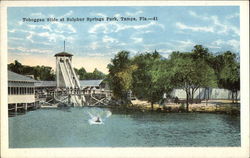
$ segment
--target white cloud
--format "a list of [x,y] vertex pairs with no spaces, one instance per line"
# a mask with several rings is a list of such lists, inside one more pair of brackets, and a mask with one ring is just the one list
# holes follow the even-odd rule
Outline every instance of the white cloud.
[[135,43],[141,43],[143,40],[143,38],[135,37],[131,37],[131,38],[134,42]]
[[41,25],[35,25],[29,24],[31,25],[26,25],[33,30],[36,29],[42,29],[47,30],[52,32],[54,30],[52,30],[50,25],[49,24]]
[[189,46],[194,44],[195,43],[190,40],[186,40],[184,41],[175,41],[183,45],[187,46],[188,45]]
[[89,13],[93,16],[99,16],[105,18],[103,17],[107,17],[107,15],[102,13],[101,13],[91,12],[93,13]]
[[233,39],[229,40],[225,40],[219,39],[217,40],[212,42],[210,46],[208,47],[213,48],[226,48],[230,47],[228,48],[232,49],[232,51],[239,52],[240,50],[240,41]]
[[118,43],[119,41],[117,39],[110,37],[106,35],[102,38],[102,41],[105,43]]
[[19,26],[23,25],[24,22],[23,21],[19,21],[18,24]]
[[7,39],[14,40],[18,40],[19,41],[24,39],[22,38],[15,37],[11,37]]
[[45,18],[46,16],[40,12],[36,13],[32,13],[31,15],[32,17],[41,18]]
[[44,32],[40,33],[35,34],[38,36],[47,38],[50,42],[56,42],[58,40],[66,40],[70,42],[71,42],[72,38],[68,37],[70,36],[67,37],[61,34],[51,33],[47,32]]
[[168,58],[170,54],[175,50],[172,49],[157,49],[159,50],[155,50],[160,53],[163,57]]
[[163,29],[165,28],[164,25],[160,24],[156,22],[151,22],[146,24],[136,25],[128,25],[115,22],[109,22],[107,23],[99,23],[90,28],[88,32],[91,33],[95,33],[93,34],[100,32],[104,33],[105,34],[114,32],[118,32],[124,30],[131,29],[138,30],[150,28],[150,27],[155,26],[161,27]]
[[105,14],[101,13],[96,13],[97,16],[106,17],[107,17]]
[[15,33],[17,31],[14,29],[10,30],[8,30],[8,32]]
[[121,17],[121,14],[115,14],[114,17],[118,17],[117,18]]
[[214,29],[212,27],[208,27],[204,26],[203,27],[199,26],[188,26],[180,22],[177,22],[176,25],[179,29],[186,30],[191,30],[195,32],[199,31],[200,32],[214,32]]
[[206,21],[211,22],[210,24],[212,29],[213,29],[215,33],[222,34],[228,34],[230,30],[231,31],[237,36],[240,36],[240,32],[238,27],[234,26],[227,21],[228,20],[233,18],[235,18],[239,17],[239,13],[235,13],[231,15],[225,17],[226,21],[225,19],[224,22],[221,20],[219,20],[218,16],[210,16],[200,15],[193,11],[189,11],[189,14],[194,17]]
[[33,33],[30,33],[27,37],[26,35],[26,39],[30,41],[32,43],[34,43],[33,39],[32,41]]
[[219,28],[218,27],[220,28],[215,30],[217,30],[217,33],[220,33],[218,34],[223,33],[227,33],[229,28],[227,25],[221,23],[218,18],[217,16],[211,16],[211,20],[212,20],[215,26],[215,27]]
[[215,41],[211,44],[220,45],[225,43],[226,42],[220,39]]
[[95,34],[96,33],[100,30],[104,33],[106,34],[108,31],[108,25],[111,25],[107,23],[99,23],[95,25],[90,28],[88,32],[91,33]]
[[188,13],[192,16],[203,20],[209,20],[209,17],[200,15],[193,11],[189,11]]
[[76,33],[77,32],[75,28],[70,24],[59,22],[54,22],[50,24],[55,27],[53,31],[59,33]]
[[93,57],[104,57],[106,55],[103,53],[88,53],[88,56]]
[[144,12],[140,10],[133,13],[129,12],[124,13],[128,16],[136,16],[143,13]]
[[90,48],[93,50],[96,50],[99,46],[98,42],[93,42],[90,44]]
[[[31,29],[33,31],[25,30],[18,30],[22,32],[28,33],[28,36],[27,34],[26,39],[33,43],[39,43],[38,41],[34,41],[34,39],[33,38],[37,36],[45,38],[45,42],[47,39],[49,42],[55,42],[59,40],[67,40],[71,43],[73,42],[74,38],[71,34],[72,34],[76,33],[76,29],[70,24],[63,23],[59,22],[54,22],[47,24],[43,25],[39,25],[27,24],[27,27]],[[40,42],[40,44],[44,44],[49,45],[45,43],[44,42]],[[45,32],[40,32],[43,31]],[[16,29],[15,31],[17,31]]]
[[174,50],[172,49],[159,49],[155,51],[166,54],[172,53]]
[[167,43],[169,46],[171,50],[172,51],[176,51],[187,52],[191,50],[196,44],[196,43],[190,40],[178,40],[180,41],[176,40],[172,40],[171,44],[170,42],[167,42]]
[[198,15],[193,11],[189,11],[189,14],[192,16],[197,17]]
[[71,16],[73,13],[73,11],[71,9],[70,11],[59,17],[59,18]]
[[52,53],[52,50],[42,49],[37,49],[27,48],[21,47],[17,47],[15,48],[11,47],[7,49],[12,50],[14,50],[19,51],[23,53]]
[[233,40],[229,40],[227,41],[228,45],[230,45],[234,50],[235,51],[239,52],[240,48],[240,42],[236,40],[232,39]]
[[240,17],[239,16],[239,13],[235,13],[233,14],[229,15],[225,18],[227,19],[231,19]]
[[236,26],[231,26],[230,29],[238,36],[240,36],[240,32],[239,28],[235,27]]

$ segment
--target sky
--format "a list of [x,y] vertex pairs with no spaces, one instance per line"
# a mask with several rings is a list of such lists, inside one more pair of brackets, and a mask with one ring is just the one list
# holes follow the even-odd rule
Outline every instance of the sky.
[[[114,6],[112,7],[8,7],[8,64],[18,59],[22,64],[31,66],[40,65],[45,65],[55,68],[55,54],[64,51],[64,39],[65,41],[65,51],[73,54],[73,66],[77,68],[83,67],[90,72],[96,68],[104,73],[108,73],[107,65],[118,52],[124,50],[129,51],[131,56],[145,52],[150,52],[157,50],[162,56],[167,58],[172,51],[190,52],[196,44],[202,45],[210,50],[210,52],[217,53],[229,50],[235,53],[240,53],[240,22],[239,17],[240,11],[238,6],[197,6],[193,7],[189,6],[162,6],[132,7],[134,6],[122,7]],[[44,19],[44,21],[37,22],[31,21],[24,21],[23,18],[30,19]],[[67,21],[67,18],[80,18],[85,21]],[[137,21],[122,21],[122,17],[129,18],[135,18]],[[59,21],[47,21],[47,18],[55,18]],[[97,18],[91,22],[87,21],[87,18]],[[115,17],[117,20],[109,21],[107,17],[111,19]],[[144,17],[149,20],[140,20],[140,17]],[[60,21],[63,17],[65,21]]]

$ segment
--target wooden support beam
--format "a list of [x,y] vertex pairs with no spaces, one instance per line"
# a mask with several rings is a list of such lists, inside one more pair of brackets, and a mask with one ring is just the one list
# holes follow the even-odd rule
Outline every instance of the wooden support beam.
[[15,103],[15,112],[17,112],[17,103]]
[[26,112],[27,110],[27,103],[24,103],[24,108]]

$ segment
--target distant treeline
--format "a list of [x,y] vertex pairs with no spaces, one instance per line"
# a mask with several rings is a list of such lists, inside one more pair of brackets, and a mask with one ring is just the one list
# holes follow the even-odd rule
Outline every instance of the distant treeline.
[[19,74],[26,75],[30,75],[34,76],[34,79],[39,80],[44,80],[51,81],[55,80],[55,73],[53,69],[51,67],[47,66],[32,66],[22,65],[19,61],[15,60],[14,63],[12,63],[8,64],[8,70],[12,71]]
[[105,79],[106,77],[106,76],[103,72],[99,71],[96,67],[93,72],[86,72],[86,71],[83,67],[79,69],[74,68],[76,73],[79,77],[80,80],[90,80]]
[[[54,81],[56,78],[55,71],[51,68],[53,67],[45,66],[31,66],[23,65],[19,62],[16,60],[12,63],[8,64],[8,70],[15,72],[19,74],[26,75],[30,75],[34,77],[34,79],[39,80],[50,81]],[[103,79],[104,79],[106,75],[100,71],[96,69],[92,72],[86,72],[86,71],[83,67],[79,69],[74,68],[77,75],[79,75],[79,79],[82,80]]]
[[168,58],[162,57],[157,51],[142,53],[130,58],[128,51],[122,51],[117,53],[108,66],[109,72],[108,78],[110,83],[110,86],[116,99],[120,99],[124,101],[128,101],[128,92],[131,91],[137,98],[146,100],[151,102],[152,108],[154,103],[159,102],[162,98],[164,93],[168,94],[169,96],[173,89],[178,88],[184,89],[186,93],[186,107],[188,111],[188,105],[196,90],[201,87],[205,88],[212,87],[216,87],[228,89],[233,93],[232,97],[236,95],[237,97],[237,92],[240,88],[240,65],[235,54],[229,51],[224,52],[217,55],[213,53],[209,52],[209,50],[201,45],[196,45],[191,52],[181,52],[177,51],[170,54]]

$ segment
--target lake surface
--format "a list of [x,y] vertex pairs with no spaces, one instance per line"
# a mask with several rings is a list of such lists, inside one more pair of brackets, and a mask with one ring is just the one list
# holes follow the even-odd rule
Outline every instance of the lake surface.
[[[231,146],[240,146],[240,117],[221,114],[191,113],[132,113],[112,112],[112,115],[109,109],[99,108],[91,108],[86,107],[82,108],[58,109],[42,109],[30,111],[23,115],[18,115],[14,117],[9,117],[9,148],[64,147],[176,147]],[[103,124],[94,124],[90,119],[95,116],[99,116],[103,120]]]

